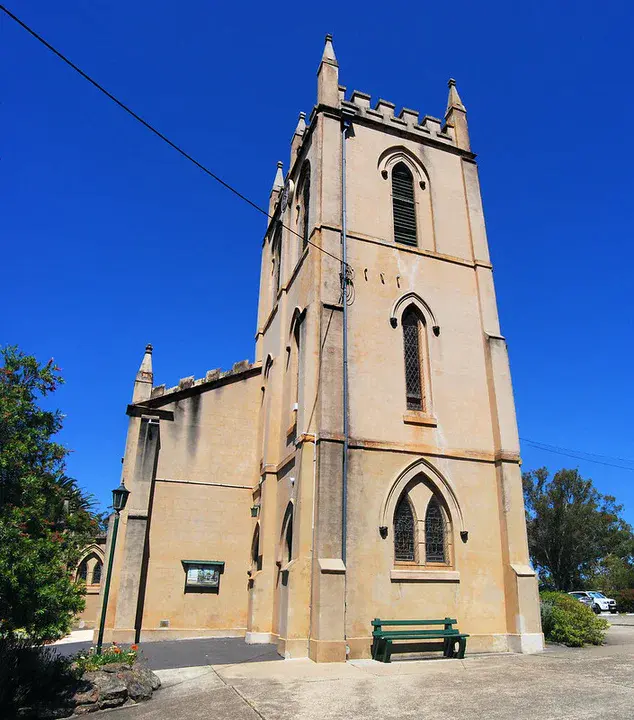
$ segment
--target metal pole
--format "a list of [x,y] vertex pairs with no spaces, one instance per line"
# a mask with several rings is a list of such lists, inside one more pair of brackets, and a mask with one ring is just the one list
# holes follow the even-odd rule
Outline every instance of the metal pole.
[[110,586],[113,562],[118,530],[119,520],[119,512],[117,511],[115,516],[112,539],[104,588],[104,594],[101,612],[99,631],[96,652],[99,656],[101,654],[103,641]]
[[344,117],[342,123],[342,221],[342,261],[341,284],[343,313],[342,315],[343,329],[343,434],[344,438],[343,447],[342,476],[342,561],[345,566],[347,557],[347,492],[348,470],[349,425],[348,408],[348,348],[347,325],[348,318],[347,301],[348,274],[347,253],[347,217],[346,194],[346,150],[347,132],[351,125],[351,119]]

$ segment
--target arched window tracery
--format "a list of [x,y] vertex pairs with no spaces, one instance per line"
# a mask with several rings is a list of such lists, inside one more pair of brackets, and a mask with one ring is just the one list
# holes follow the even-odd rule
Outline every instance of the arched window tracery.
[[428,503],[425,519],[425,558],[427,563],[446,563],[447,559],[446,544],[446,532],[444,515],[438,500],[433,496]]
[[394,556],[396,561],[408,561],[412,562],[416,560],[415,545],[415,523],[414,516],[411,505],[406,495],[400,499],[395,511],[394,518]]

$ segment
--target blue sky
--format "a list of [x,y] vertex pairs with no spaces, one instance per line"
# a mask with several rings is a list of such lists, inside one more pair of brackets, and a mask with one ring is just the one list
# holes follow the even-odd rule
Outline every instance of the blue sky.
[[[633,459],[632,302],[634,191],[629,155],[634,99],[629,89],[633,55],[634,8],[629,2],[480,3],[231,3],[99,0],[62,0],[58,2],[11,0],[7,7],[185,149],[261,205],[266,205],[278,158],[286,162],[298,111],[310,112],[315,101],[316,73],[326,31],[333,33],[342,84],[439,117],[445,109],[447,77],[455,77],[468,110],[472,145],[478,156],[503,331],[509,344],[521,436],[561,447]],[[148,133],[3,15],[0,20],[2,162],[0,175],[2,256],[0,344],[15,343],[44,360],[54,355],[68,381],[54,401],[68,415],[62,439],[72,450],[69,472],[105,503],[119,479],[126,429],[125,408],[145,343],[154,343],[155,382],[166,384],[253,356],[263,218]],[[626,506],[626,517],[634,523],[634,472],[559,456],[523,444],[524,467],[577,467]]]

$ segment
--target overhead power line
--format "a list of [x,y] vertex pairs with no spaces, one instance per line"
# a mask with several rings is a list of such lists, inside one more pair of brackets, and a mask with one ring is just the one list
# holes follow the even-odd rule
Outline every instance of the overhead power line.
[[[588,462],[616,468],[634,471],[634,460],[609,456],[606,456],[593,453],[550,445],[549,444],[520,437],[521,441],[537,449]],[[631,466],[620,464],[618,463],[630,463]],[[609,461],[618,461],[616,462],[607,462]]]
[[[197,160],[144,119],[75,64],[17,16],[3,5],[0,5],[0,9],[54,54],[128,114],[140,123],[147,129],[213,179],[270,220],[272,216],[263,208],[228,183]],[[288,226],[281,224],[285,229],[323,253],[342,263],[342,259],[322,248]]]

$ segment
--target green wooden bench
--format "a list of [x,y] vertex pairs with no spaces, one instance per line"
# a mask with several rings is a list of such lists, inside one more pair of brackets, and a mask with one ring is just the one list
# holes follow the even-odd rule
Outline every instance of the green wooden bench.
[[[372,621],[373,631],[372,658],[378,661],[390,663],[394,642],[414,640],[443,640],[443,655],[448,658],[464,658],[466,647],[466,639],[470,636],[462,633],[454,626],[458,620],[450,618],[425,620],[383,620],[376,618]],[[390,627],[407,628],[409,629],[385,630],[385,626]],[[442,626],[442,628],[432,629],[422,629],[431,626]]]

